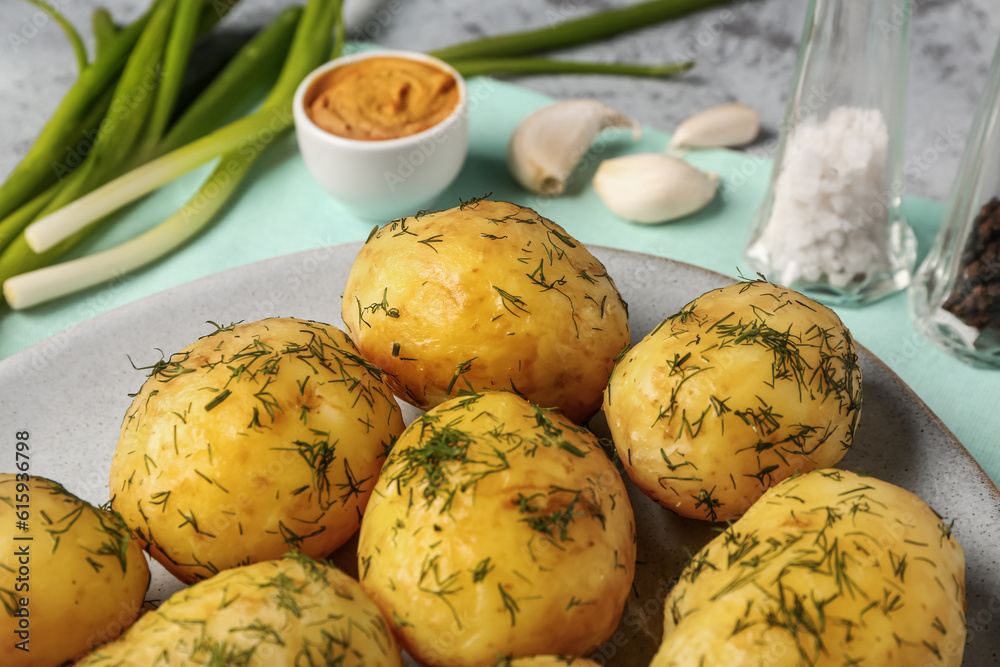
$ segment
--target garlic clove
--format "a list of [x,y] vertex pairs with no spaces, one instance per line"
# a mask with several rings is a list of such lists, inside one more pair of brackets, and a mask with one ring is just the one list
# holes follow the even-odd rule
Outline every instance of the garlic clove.
[[726,103],[703,110],[684,121],[676,130],[668,144],[668,150],[676,148],[707,148],[736,147],[748,144],[756,139],[760,131],[759,113],[750,107],[737,103]]
[[639,138],[640,125],[597,100],[573,99],[550,104],[526,116],[519,124],[509,140],[507,154],[508,167],[516,180],[530,191],[546,195],[559,195],[565,190],[566,182],[595,139],[603,130],[614,127],[633,129],[633,141]]
[[662,153],[642,153],[604,160],[598,167],[593,180],[595,190],[606,206],[616,215],[631,222],[650,224],[664,222],[688,215],[704,207],[714,198],[718,185],[717,174],[702,171],[684,161]]

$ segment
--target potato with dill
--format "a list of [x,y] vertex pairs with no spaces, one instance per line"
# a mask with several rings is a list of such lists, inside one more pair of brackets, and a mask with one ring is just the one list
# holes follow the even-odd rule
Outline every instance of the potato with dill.
[[101,648],[79,663],[77,667],[125,667],[135,665],[155,665],[159,667],[183,667],[189,665],[239,665],[245,667],[297,667],[305,665],[337,665],[341,667],[401,667],[401,656],[386,620],[355,580],[331,566],[299,555],[234,568],[175,593],[154,612],[146,614],[119,640]]
[[630,477],[644,492],[665,507],[688,517],[719,521],[737,518],[769,487],[796,472],[837,464],[852,444],[862,402],[861,376],[856,350],[849,331],[832,310],[790,289],[757,280],[731,285],[702,295],[666,320],[622,357],[613,373],[605,393],[604,408],[615,445]]
[[627,307],[601,262],[561,227],[528,208],[505,202],[478,200],[438,213],[422,213],[395,221],[374,232],[358,254],[348,280],[341,308],[345,326],[364,356],[388,374],[388,380],[398,397],[424,410],[464,391],[511,390],[542,406],[556,408],[578,424],[587,420],[600,408],[602,392],[616,357],[629,342]]
[[76,659],[99,644],[114,639],[138,617],[151,578],[143,552],[119,516],[81,500],[58,483],[42,477],[2,473],[0,477],[0,596],[4,609],[0,631],[5,639],[0,646],[0,664],[10,667],[33,665],[56,665]]
[[965,646],[965,564],[963,550],[942,520],[915,495],[890,483],[844,471],[823,468],[784,481],[768,491],[740,520],[733,524],[695,555],[666,599],[664,640],[650,667],[729,667],[733,665],[770,665],[774,667],[840,667],[844,665],[959,667]]
[[425,413],[408,427],[392,449],[363,520],[358,552],[361,585],[392,621],[400,644],[423,665],[489,666],[500,656],[520,657],[541,654],[582,655],[596,648],[614,632],[631,586],[635,563],[635,523],[622,480],[592,434],[553,411],[542,409],[509,392],[487,392],[454,398]]
[[119,512],[152,555],[182,581],[192,582],[240,564],[276,558],[292,550],[323,558],[347,540],[357,529],[386,452],[403,427],[400,411],[379,370],[360,357],[347,335],[330,325],[291,318],[275,318],[221,328],[154,366],[126,414],[111,470],[112,507]]

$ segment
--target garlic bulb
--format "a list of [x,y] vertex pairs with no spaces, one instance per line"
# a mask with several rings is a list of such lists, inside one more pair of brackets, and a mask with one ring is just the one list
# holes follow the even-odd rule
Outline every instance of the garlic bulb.
[[535,111],[523,119],[509,139],[507,154],[508,167],[515,179],[530,191],[546,195],[557,195],[563,192],[568,178],[596,138],[604,130],[612,127],[633,128],[633,139],[638,139],[639,124],[594,99],[574,99],[554,103]]
[[703,110],[688,118],[677,128],[668,145],[668,150],[674,148],[710,148],[743,146],[752,142],[758,136],[760,129],[759,115],[757,111],[745,105],[737,103],[726,103]]
[[714,198],[718,184],[717,174],[702,171],[684,161],[662,153],[642,153],[604,160],[597,169],[593,182],[596,192],[611,211],[623,219],[639,223],[659,223],[685,216],[702,208]]

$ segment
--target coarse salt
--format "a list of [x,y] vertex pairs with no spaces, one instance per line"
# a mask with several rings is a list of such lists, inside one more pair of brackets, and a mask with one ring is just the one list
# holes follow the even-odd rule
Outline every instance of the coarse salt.
[[888,156],[889,134],[884,117],[878,109],[842,106],[834,108],[823,122],[813,115],[802,120],[788,135],[780,172],[775,182],[770,216],[750,251],[751,255],[762,258],[786,285],[801,280],[813,283],[822,282],[841,288],[868,275],[881,273],[889,267],[888,242],[889,212],[880,198],[886,190],[884,174]]

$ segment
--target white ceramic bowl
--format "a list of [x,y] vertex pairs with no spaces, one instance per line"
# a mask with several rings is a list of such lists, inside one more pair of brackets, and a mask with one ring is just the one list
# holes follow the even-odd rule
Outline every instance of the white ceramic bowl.
[[[357,217],[383,222],[414,213],[431,205],[457,176],[464,162],[468,147],[468,92],[463,78],[445,62],[422,54],[405,51],[379,50],[346,55],[331,61],[316,69],[301,82],[294,96],[293,111],[297,141],[306,165],[319,184]],[[337,136],[318,127],[306,113],[304,100],[313,82],[327,72],[343,65],[372,57],[396,57],[429,63],[443,69],[456,79],[460,96],[456,109],[436,126],[419,133],[395,139],[366,141]]]

